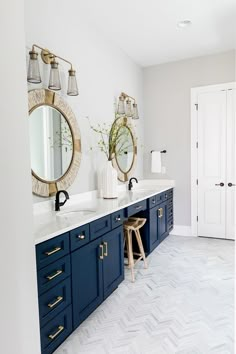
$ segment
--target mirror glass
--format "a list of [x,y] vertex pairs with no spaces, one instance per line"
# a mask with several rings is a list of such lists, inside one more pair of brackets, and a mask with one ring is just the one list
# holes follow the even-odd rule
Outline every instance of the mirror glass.
[[133,163],[134,157],[134,149],[133,138],[131,130],[126,126],[121,126],[117,132],[120,137],[117,142],[116,146],[115,153],[117,164],[123,173],[127,173],[131,168]]
[[73,155],[73,139],[71,129],[67,121],[60,111],[48,105],[41,105],[34,109],[30,114],[29,124],[30,134],[31,165],[33,173],[43,180],[48,181],[55,181],[61,178],[69,168]]

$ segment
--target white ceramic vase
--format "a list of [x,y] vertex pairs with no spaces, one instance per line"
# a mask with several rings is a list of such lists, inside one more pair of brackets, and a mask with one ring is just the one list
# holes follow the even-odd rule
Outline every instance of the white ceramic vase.
[[117,173],[116,169],[112,166],[112,162],[111,161],[107,161],[102,171],[102,182],[102,190],[103,198],[106,199],[113,199],[118,197],[118,192],[117,188],[118,184],[117,179]]

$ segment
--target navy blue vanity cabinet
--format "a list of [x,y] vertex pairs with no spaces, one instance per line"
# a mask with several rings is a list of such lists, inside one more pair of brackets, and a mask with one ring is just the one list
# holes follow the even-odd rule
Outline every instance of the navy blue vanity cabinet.
[[173,189],[172,189],[168,191],[167,208],[167,214],[168,228],[168,232],[170,232],[173,228],[174,223],[174,219],[173,214],[174,216],[173,199]]
[[[124,278],[123,245],[123,226],[119,226],[77,250],[72,253],[72,287],[73,309],[73,327],[74,329],[98,307],[101,302],[115,290]],[[91,233],[101,233],[101,228],[107,229],[109,223],[106,219],[102,218],[91,223],[93,226],[90,230],[90,236],[92,240],[95,236]]]
[[54,319],[49,322],[43,327],[41,329],[41,353],[44,354],[52,354],[56,349],[69,335],[72,331],[72,309],[70,304],[64,311],[63,311],[58,314]]
[[72,287],[73,309],[73,326],[74,330],[79,324],[93,312],[103,300],[102,271],[102,261],[103,248],[102,243],[100,238],[95,240],[73,252],[71,257],[72,263]]
[[104,248],[103,271],[103,281],[104,299],[108,297],[118,286],[122,282],[124,278],[124,260],[123,237],[123,226],[120,226],[103,236],[102,240]]
[[164,202],[159,205],[157,212],[157,216],[158,222],[157,221],[158,229],[158,238],[160,244],[169,234],[168,228],[167,217],[167,202]]
[[41,348],[42,354],[51,354],[65,339],[72,332],[71,285],[71,265],[69,241],[69,233],[64,234],[44,242],[36,246],[37,272],[39,303],[40,332],[41,340]]
[[[148,209],[134,215],[138,217],[143,217],[147,219],[147,220],[143,228],[140,230],[144,248],[146,255],[148,255],[168,236],[169,232],[173,226],[173,188],[165,192],[161,193],[148,199]],[[134,242],[134,247],[136,250],[135,240]]]

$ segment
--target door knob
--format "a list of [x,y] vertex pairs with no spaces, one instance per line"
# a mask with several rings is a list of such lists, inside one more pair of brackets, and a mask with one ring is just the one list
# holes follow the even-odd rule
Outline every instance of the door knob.
[[219,186],[223,187],[224,185],[224,183],[222,182],[218,183],[220,184],[215,184],[215,186]]
[[229,188],[230,187],[235,186],[235,184],[234,184],[230,182],[231,183],[228,183]]

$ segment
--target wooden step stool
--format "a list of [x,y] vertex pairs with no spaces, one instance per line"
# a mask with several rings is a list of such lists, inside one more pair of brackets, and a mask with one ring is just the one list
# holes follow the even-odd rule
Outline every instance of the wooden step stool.
[[[140,233],[140,228],[145,224],[146,220],[145,218],[140,218],[132,217],[125,221],[124,224],[124,247],[126,243],[127,250],[128,262],[128,266],[131,270],[131,278],[133,283],[135,281],[134,272],[134,265],[142,259],[143,259],[144,263],[144,267],[147,268],[147,264],[144,250]],[[139,253],[133,252],[132,241],[132,231],[136,237],[137,242],[139,250]],[[133,254],[139,256],[139,258],[134,262]]]

